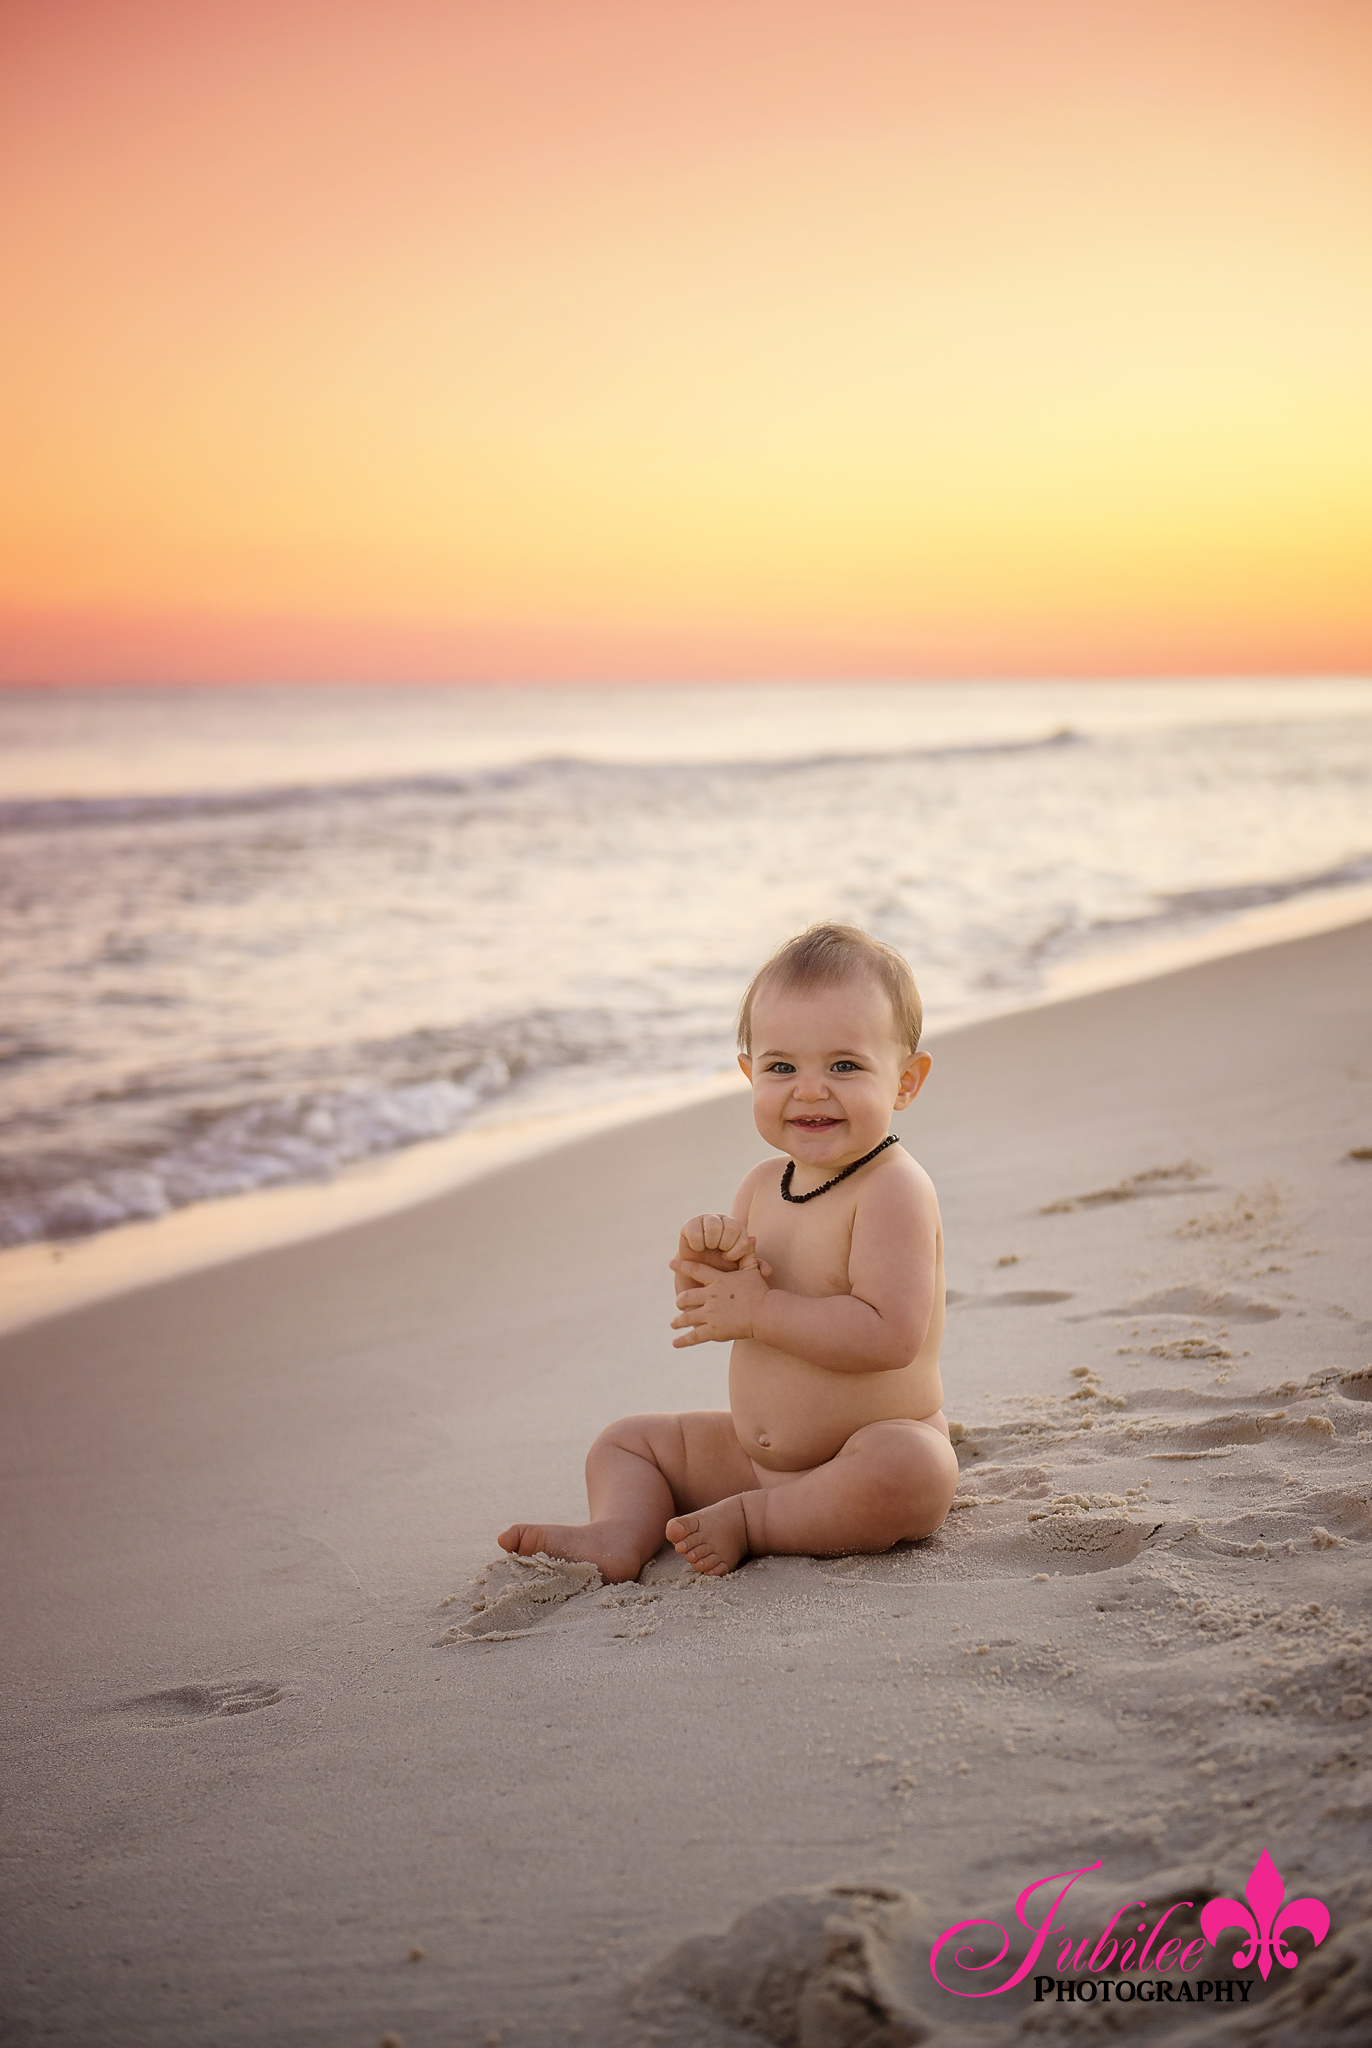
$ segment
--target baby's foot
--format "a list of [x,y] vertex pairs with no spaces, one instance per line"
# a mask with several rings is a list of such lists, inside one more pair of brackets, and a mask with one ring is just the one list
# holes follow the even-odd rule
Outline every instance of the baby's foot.
[[749,1554],[748,1533],[742,1495],[735,1495],[700,1511],[674,1518],[666,1524],[666,1537],[696,1572],[704,1575],[727,1575]]
[[620,1583],[636,1579],[645,1561],[635,1544],[632,1530],[624,1524],[608,1521],[579,1525],[553,1525],[515,1524],[500,1534],[497,1540],[504,1551],[528,1557],[541,1552],[554,1558],[595,1563],[606,1583]]

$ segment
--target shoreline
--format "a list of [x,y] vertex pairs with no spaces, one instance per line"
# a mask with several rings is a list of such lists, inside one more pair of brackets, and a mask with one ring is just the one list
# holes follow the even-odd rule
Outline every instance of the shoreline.
[[[0,1336],[67,1312],[267,1250],[279,1250],[406,1210],[501,1170],[588,1137],[745,1090],[741,1076],[726,1069],[692,1084],[641,1092],[587,1109],[525,1118],[406,1147],[354,1163],[327,1182],[291,1183],[190,1205],[150,1221],[134,1221],[83,1237],[34,1243],[0,1250]],[[1156,980],[1191,967],[1353,925],[1372,917],[1371,883],[1317,892],[1253,908],[1200,931],[1174,934],[1051,967],[1038,994],[1005,1005],[957,1011],[930,1021],[922,1042],[928,1046],[983,1023],[1071,1003],[1087,996]]]

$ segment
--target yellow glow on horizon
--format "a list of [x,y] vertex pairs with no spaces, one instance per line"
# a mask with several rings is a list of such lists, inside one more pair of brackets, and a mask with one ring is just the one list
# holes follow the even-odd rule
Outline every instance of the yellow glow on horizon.
[[1372,13],[1331,0],[1154,0],[1102,10],[1083,0],[908,0],[836,10],[810,0],[512,2],[508,10],[422,0],[179,9],[162,0],[70,0],[0,26],[0,247],[22,311],[6,350],[0,523],[0,678],[99,667],[95,617],[132,622],[114,662],[231,673],[236,619],[266,662],[277,630],[282,673],[331,672],[351,642],[366,673],[667,673],[699,656],[704,674],[810,662],[817,672],[1063,668],[1359,666],[1372,659],[1372,123]]

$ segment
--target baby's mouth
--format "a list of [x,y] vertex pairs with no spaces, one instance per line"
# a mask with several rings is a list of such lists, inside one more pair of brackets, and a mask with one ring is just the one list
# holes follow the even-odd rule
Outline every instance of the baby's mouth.
[[798,1128],[808,1130],[822,1130],[834,1127],[842,1120],[831,1116],[804,1116],[791,1118],[791,1122]]

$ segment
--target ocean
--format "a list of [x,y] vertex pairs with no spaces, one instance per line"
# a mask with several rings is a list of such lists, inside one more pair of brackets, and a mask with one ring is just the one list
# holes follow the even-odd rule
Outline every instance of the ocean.
[[350,1163],[453,1133],[687,1086],[731,1064],[733,1012],[750,973],[780,939],[819,917],[857,921],[908,954],[935,1025],[1032,1002],[1056,967],[1187,931],[1216,931],[1251,906],[1372,882],[1372,683],[1277,683],[615,687],[0,690],[0,1245],[69,1238],[254,1188],[329,1178]]

